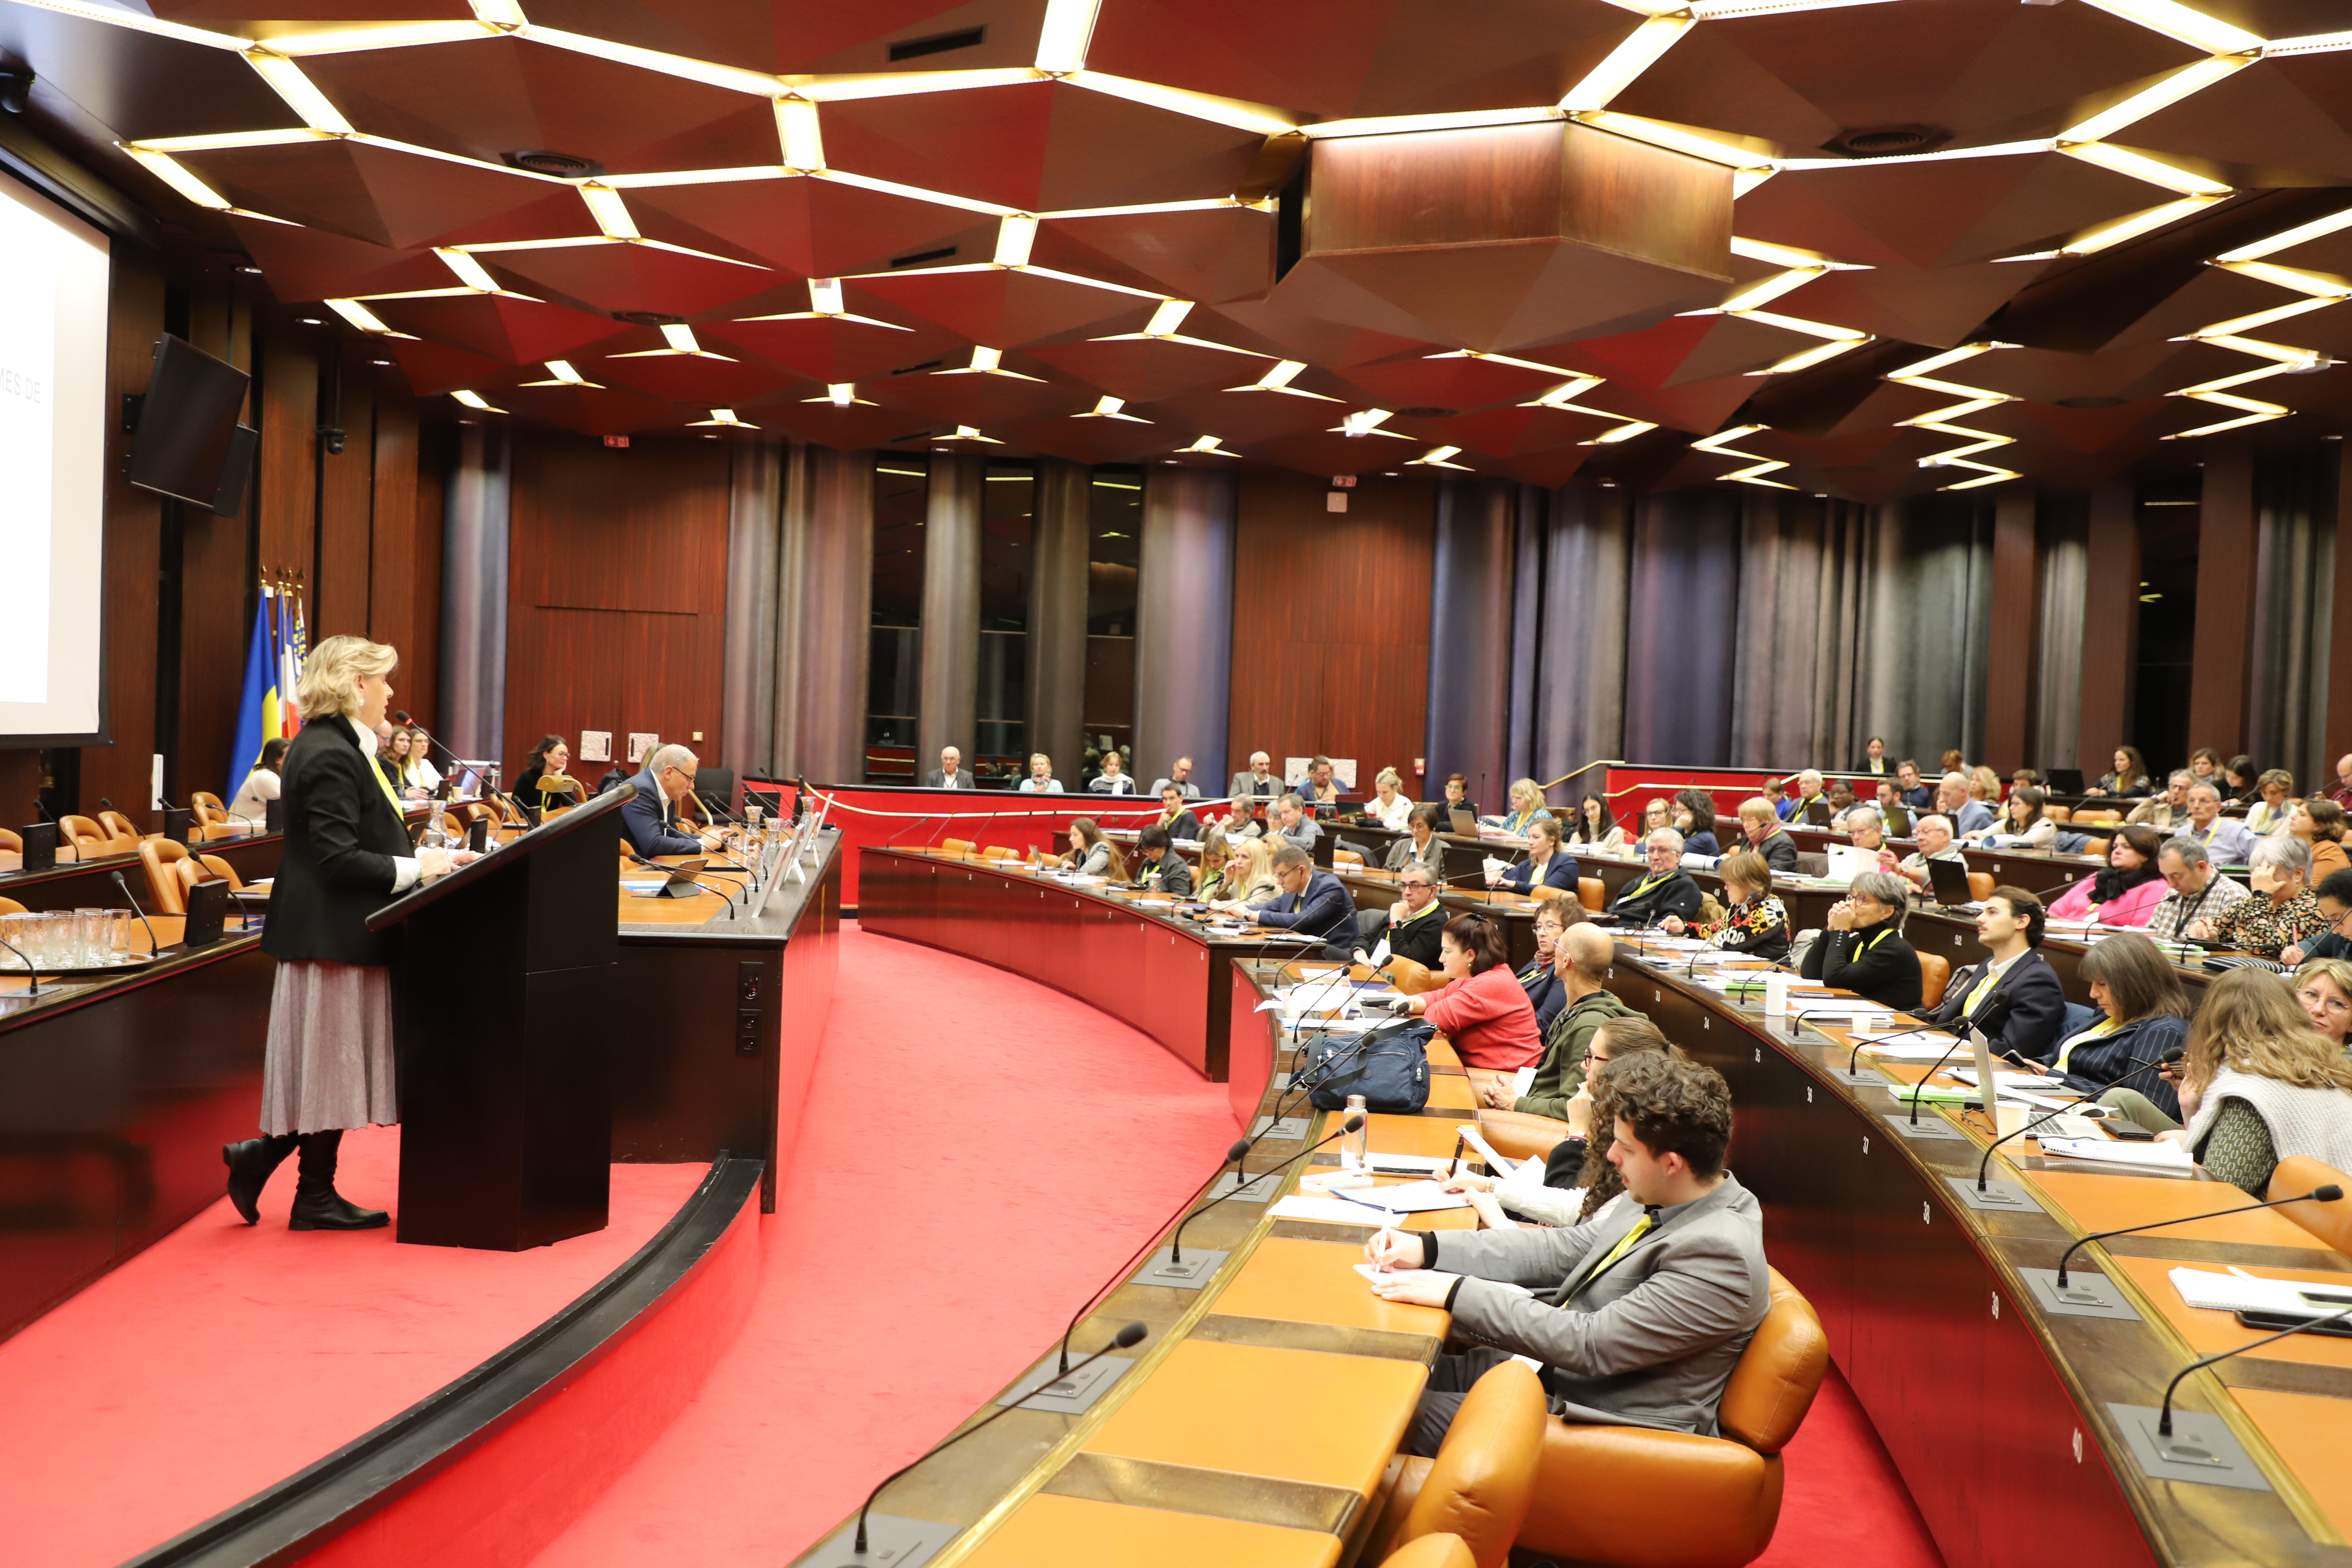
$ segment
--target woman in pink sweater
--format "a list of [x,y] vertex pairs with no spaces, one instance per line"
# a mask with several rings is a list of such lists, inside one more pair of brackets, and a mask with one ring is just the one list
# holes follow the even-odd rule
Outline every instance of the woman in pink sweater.
[[2157,905],[2170,889],[2157,864],[2163,836],[2147,825],[2137,824],[2125,826],[2114,837],[2107,868],[2072,885],[2049,906],[2049,917],[2061,920],[2090,920],[2110,926],[2146,927]]
[[1425,1016],[1452,1044],[1466,1068],[1507,1073],[1538,1062],[1544,1050],[1532,1004],[1509,965],[1498,925],[1478,915],[1461,914],[1449,921],[1440,935],[1441,967],[1450,982],[1440,989],[1412,996],[1408,1004],[1414,1014]]

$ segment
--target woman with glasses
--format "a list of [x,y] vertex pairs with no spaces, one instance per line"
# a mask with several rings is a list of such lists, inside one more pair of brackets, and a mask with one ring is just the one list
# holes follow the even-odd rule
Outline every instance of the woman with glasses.
[[2352,963],[2342,959],[2323,958],[2307,961],[2289,977],[2297,1001],[2320,1033],[2334,1042],[2340,1052],[2347,1048],[2347,1032],[2352,1032]]

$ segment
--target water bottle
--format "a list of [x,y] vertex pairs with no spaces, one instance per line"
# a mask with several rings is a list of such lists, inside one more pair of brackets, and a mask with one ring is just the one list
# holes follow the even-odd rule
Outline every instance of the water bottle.
[[1370,1126],[1365,1097],[1361,1095],[1349,1095],[1346,1100],[1343,1119],[1347,1116],[1360,1116],[1364,1120],[1358,1131],[1344,1137],[1341,1143],[1341,1163],[1344,1170],[1353,1173],[1367,1173],[1370,1169]]

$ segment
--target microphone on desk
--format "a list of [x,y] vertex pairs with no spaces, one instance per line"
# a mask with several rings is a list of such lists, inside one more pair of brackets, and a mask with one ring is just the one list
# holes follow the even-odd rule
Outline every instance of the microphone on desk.
[[1274,1175],[1341,1137],[1360,1130],[1365,1125],[1365,1116],[1360,1112],[1349,1112],[1337,1131],[1254,1178],[1248,1178],[1237,1163],[1236,1170],[1244,1178],[1234,1192],[1211,1198],[1185,1215],[1171,1237],[1170,1267],[1181,1263],[1181,1240],[1183,1230],[1192,1219],[1240,1193],[1255,1181]]
[[[887,1486],[950,1445],[984,1428],[995,1420],[1053,1385],[1049,1382],[1007,1403],[977,1424],[943,1440],[907,1465],[885,1477],[868,1494],[859,1511],[853,1552],[862,1559],[867,1551],[866,1516],[875,1500]],[[1142,1322],[1130,1322],[1119,1330],[1109,1344],[1082,1361],[1077,1371],[1111,1352],[1133,1347],[1147,1338],[1148,1331]]]
[[145,927],[150,939],[151,953],[160,957],[161,946],[153,929],[142,907],[131,889],[120,869],[110,872],[112,882],[129,901]]
[[1909,1124],[1918,1126],[1918,1111],[1926,1088],[1962,1046],[1969,1043],[1971,1025],[1964,1021],[1959,1025],[1953,1044],[1921,1079],[1911,1086]]
[[2319,1185],[2308,1193],[2278,1199],[2257,1202],[2231,1208],[2199,1215],[2177,1216],[2084,1236],[2073,1242],[2061,1257],[2055,1277],[2056,1288],[2063,1291],[2068,1286],[2068,1262],[2078,1249],[2093,1242],[2125,1235],[2308,1201],[2323,1203],[2340,1201],[2344,1195],[2342,1185],[2332,1183]]
[[2352,1305],[2335,1311],[2297,1323],[2256,1340],[2194,1361],[2180,1370],[2168,1384],[2161,1404],[2156,1436],[2168,1439],[2173,1436],[2171,1402],[2179,1384],[2192,1373],[2221,1361],[2273,1342],[2293,1334],[2313,1331],[2324,1325],[2339,1322],[2352,1316]]
[[1925,1027],[1915,1027],[1887,1034],[1876,1042],[1855,1040],[1844,1076],[1850,1080],[1858,1080],[1862,1077],[1858,1070],[1858,1059],[1860,1052],[1867,1044],[1874,1043],[1883,1044],[1907,1035],[1932,1035],[1933,1031]]
[[[1980,1160],[1976,1187],[1979,1193],[1987,1191],[1989,1167],[1994,1150],[2009,1140],[2027,1135],[2044,1123],[2061,1115],[2078,1112],[2082,1106],[2077,1102],[2048,1110],[2008,1134],[1998,1135],[1986,1148]],[[2098,1086],[2092,1093],[2105,1092],[2138,1072],[2180,1058],[2185,1052],[2177,1047],[2157,1058],[2146,1059],[2129,1058],[2131,1065],[2124,1074]],[[1997,1086],[1987,1100],[1988,1106],[1997,1102]]]
[[14,954],[25,966],[28,981],[27,997],[38,997],[37,968],[24,951],[4,939],[0,939],[0,947]]
[[[1097,1292],[1089,1296],[1070,1320],[1061,1339],[1055,1381],[1069,1375],[1071,1372],[1069,1342],[1076,1326],[1096,1305],[1102,1292],[1099,1287]],[[1196,1194],[1223,1175],[1228,1164],[1234,1166],[1239,1175],[1239,1162],[1244,1159],[1255,1144],[1255,1139],[1238,1139],[1229,1147],[1216,1172],[1202,1188],[1196,1188]],[[1157,1230],[1120,1265],[1112,1277],[1112,1281],[1121,1279],[1138,1259],[1157,1247]],[[1274,1123],[1270,1120],[1268,1131]]]

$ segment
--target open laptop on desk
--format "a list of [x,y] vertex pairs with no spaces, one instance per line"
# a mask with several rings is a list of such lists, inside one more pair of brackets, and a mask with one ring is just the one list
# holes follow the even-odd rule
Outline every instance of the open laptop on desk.
[[[709,863],[707,858],[690,858],[672,867],[656,866],[641,868],[642,877],[624,878],[623,886],[635,897],[691,898],[702,891],[695,880]],[[652,879],[656,873],[666,874],[666,879],[657,882]]]
[[1933,894],[1937,904],[1946,908],[1960,908],[1974,901],[1965,864],[1961,862],[1932,858],[1927,861]]
[[1884,830],[1886,836],[1892,837],[1906,837],[1910,836],[1911,818],[1907,808],[1897,802],[1883,808]]
[[2047,772],[2047,788],[2050,793],[2059,795],[2081,795],[2084,788],[2084,773],[2079,769],[2053,769]]
[[1451,817],[1453,831],[1457,834],[1474,837],[1477,834],[1477,823],[1475,814],[1467,808],[1457,806],[1451,808]]
[[1808,825],[1815,827],[1827,828],[1832,824],[1833,814],[1826,800],[1817,799],[1808,804],[1805,810],[1805,820]]

